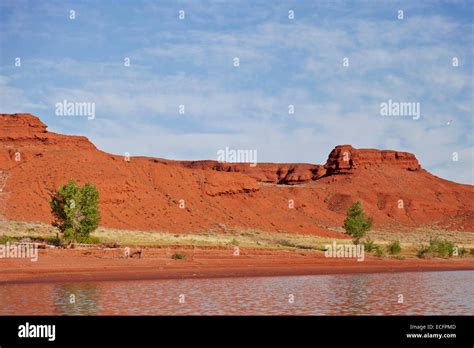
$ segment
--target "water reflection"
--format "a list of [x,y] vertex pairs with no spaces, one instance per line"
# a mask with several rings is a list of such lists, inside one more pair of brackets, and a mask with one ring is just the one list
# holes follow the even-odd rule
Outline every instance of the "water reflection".
[[[195,315],[401,315],[437,315],[474,314],[474,271],[457,271],[453,272],[429,272],[307,276],[279,277],[264,277],[139,281],[126,281],[60,284],[13,284],[0,286],[0,314],[7,315]],[[403,295],[403,303],[399,303],[399,295]],[[70,301],[73,294],[75,301]]]
[[55,314],[60,315],[98,315],[99,302],[100,284],[98,283],[68,283],[66,284],[55,284],[52,290],[53,296],[56,300],[55,307]]

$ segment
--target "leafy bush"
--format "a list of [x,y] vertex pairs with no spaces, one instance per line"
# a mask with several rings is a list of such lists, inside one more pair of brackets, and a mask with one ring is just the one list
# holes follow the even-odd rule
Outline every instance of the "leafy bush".
[[176,253],[172,255],[172,259],[178,260],[182,260],[186,259],[186,255],[184,254],[178,253]]
[[430,249],[429,245],[421,245],[417,251],[417,257],[422,258],[426,258],[432,255],[430,253]]
[[453,256],[454,251],[455,247],[453,243],[447,240],[441,240],[435,239],[430,241],[430,245],[432,248],[435,255],[441,257],[449,257]]
[[431,257],[443,257],[445,258],[453,256],[455,248],[454,244],[447,240],[431,239],[428,245],[422,245],[418,251],[417,256],[422,258]]
[[50,205],[54,219],[53,226],[57,227],[63,235],[64,240],[74,242],[85,243],[95,240],[90,238],[90,233],[94,231],[98,226],[100,217],[98,207],[99,195],[97,190],[92,184],[88,183],[81,187],[77,186],[76,182],[72,180],[64,186],[58,188],[57,192],[51,198]]
[[352,236],[355,244],[359,244],[361,238],[365,236],[366,232],[371,228],[372,224],[372,220],[370,217],[366,217],[364,212],[359,201],[357,201],[348,209],[345,221],[344,222],[344,226],[346,233]]
[[385,253],[384,252],[384,248],[379,245],[375,245],[374,249],[375,251],[375,255],[378,257],[383,257]]
[[462,257],[466,255],[468,252],[468,250],[464,247],[460,247],[458,250],[458,256]]
[[399,241],[394,241],[387,246],[387,250],[391,255],[395,255],[400,253],[401,251],[401,247]]
[[375,247],[375,243],[369,237],[363,242],[364,246],[364,250],[367,252],[371,252],[373,251]]

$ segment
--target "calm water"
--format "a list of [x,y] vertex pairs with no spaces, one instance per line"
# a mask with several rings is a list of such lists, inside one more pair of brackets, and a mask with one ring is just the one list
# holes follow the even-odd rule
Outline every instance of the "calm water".
[[[474,315],[474,271],[454,271],[450,272],[428,272],[340,275],[297,276],[285,277],[254,277],[207,279],[126,281],[79,283],[53,283],[0,285],[0,314],[5,315],[187,315],[364,315],[368,314],[407,315],[456,315]],[[75,303],[71,303],[71,295],[75,295]],[[399,295],[403,295],[403,303],[399,303]]]

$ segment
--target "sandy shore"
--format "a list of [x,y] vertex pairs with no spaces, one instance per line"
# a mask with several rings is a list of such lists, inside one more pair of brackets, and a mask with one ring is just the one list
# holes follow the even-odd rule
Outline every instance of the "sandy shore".
[[[388,257],[382,258],[367,255],[362,263],[354,259],[326,258],[322,252],[255,249],[240,249],[240,255],[235,257],[233,248],[217,247],[165,247],[143,248],[142,258],[124,258],[122,249],[52,249],[40,250],[38,259],[35,263],[27,259],[0,259],[0,283],[45,282],[63,282],[146,279],[198,278],[221,277],[303,275],[357,273],[400,272],[456,270],[474,270],[474,258],[470,257],[445,259],[421,259],[414,257],[407,257],[402,260]],[[173,260],[172,255],[176,253],[185,254],[185,260]]]

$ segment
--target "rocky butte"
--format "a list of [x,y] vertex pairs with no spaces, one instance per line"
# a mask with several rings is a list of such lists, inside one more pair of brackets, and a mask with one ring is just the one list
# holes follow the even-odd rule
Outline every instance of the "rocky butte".
[[348,206],[359,199],[367,213],[373,217],[375,224],[374,228],[401,231],[418,227],[439,227],[459,231],[474,231],[474,186],[455,183],[439,178],[422,169],[415,155],[405,152],[370,149],[356,149],[349,145],[341,145],[332,150],[325,164],[278,163],[259,163],[255,168],[243,163],[221,163],[214,161],[177,161],[146,157],[131,157],[129,162],[122,156],[109,154],[99,150],[85,137],[63,135],[49,132],[46,125],[32,114],[0,114],[0,216],[7,220],[52,222],[48,201],[51,193],[59,186],[74,178],[80,183],[90,182],[97,186],[100,194],[101,224],[106,227],[135,230],[151,230],[181,233],[225,229],[225,226],[257,230],[315,234],[325,236],[341,236],[330,228],[341,228]]

